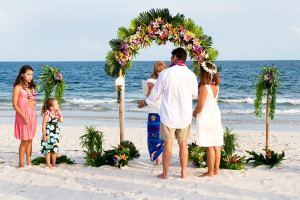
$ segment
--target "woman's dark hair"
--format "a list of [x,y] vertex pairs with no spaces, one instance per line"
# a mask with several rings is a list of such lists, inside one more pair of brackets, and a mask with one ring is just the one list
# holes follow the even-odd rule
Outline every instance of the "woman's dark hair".
[[171,54],[173,55],[171,56],[176,56],[179,60],[185,62],[187,57],[187,55],[186,51],[182,48],[179,47],[179,48],[174,49]]
[[[22,74],[24,74],[29,70],[33,71],[32,67],[28,65],[24,65],[20,70],[18,75],[15,80],[14,84],[14,88],[17,85],[22,84],[22,85],[24,84],[24,80],[23,79]],[[33,80],[29,83],[28,88],[31,89],[36,88],[36,86]]]
[[[204,69],[200,64],[200,72],[199,76],[201,85],[203,85],[210,84],[211,80],[213,83],[214,81],[216,85],[219,85],[220,83],[220,77],[218,73],[218,72],[213,75],[212,80],[211,79],[211,74],[204,70]],[[206,63],[207,68],[210,69],[214,69],[215,66],[210,63]]]

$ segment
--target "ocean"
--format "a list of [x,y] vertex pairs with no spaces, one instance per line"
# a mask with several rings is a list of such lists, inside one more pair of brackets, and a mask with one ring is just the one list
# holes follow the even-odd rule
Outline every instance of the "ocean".
[[[64,100],[61,109],[65,116],[65,124],[70,125],[85,125],[118,126],[118,106],[116,98],[115,80],[107,76],[105,72],[105,61],[93,62],[50,62],[0,62],[0,124],[13,124],[15,112],[12,107],[12,93],[14,81],[21,67],[26,64],[31,66],[34,70],[34,79],[37,79],[41,70],[40,66],[50,65],[60,69],[66,81],[66,88],[64,96]],[[270,130],[281,130],[300,131],[300,61],[296,60],[275,60],[263,61],[259,61],[217,61],[216,65],[221,67],[220,75],[221,79],[219,99],[219,105],[221,112],[223,125],[236,129],[247,129],[260,130],[264,131],[265,115],[260,119],[253,114],[254,109],[253,102],[255,98],[255,77],[260,71],[261,66],[274,64],[279,70],[282,81],[282,86],[278,89],[276,111],[274,120],[270,120]],[[134,61],[132,69],[127,71],[125,82],[125,126],[129,127],[132,125],[139,127],[146,127],[147,112],[147,108],[138,109],[136,102],[145,98],[142,92],[142,80],[146,80],[152,71],[153,65],[156,61]],[[36,107],[39,123],[41,122],[41,118],[40,114],[42,103],[43,93],[37,95],[38,102]],[[194,108],[198,102],[194,101]],[[193,62],[187,62],[189,66]],[[169,61],[165,62],[169,65]]]

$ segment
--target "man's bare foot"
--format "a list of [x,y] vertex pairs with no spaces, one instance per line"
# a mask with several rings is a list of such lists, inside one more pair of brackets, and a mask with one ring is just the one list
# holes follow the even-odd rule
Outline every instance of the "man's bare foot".
[[159,175],[158,174],[157,178],[164,179],[168,179],[168,176],[163,174],[163,173]]
[[219,171],[218,170],[214,170],[214,175],[218,175],[219,173]]
[[206,177],[206,176],[210,177],[214,176],[214,173],[209,173],[207,172],[203,174],[198,177]]
[[161,164],[160,163],[156,163],[155,166],[161,166]]
[[47,165],[48,168],[52,169],[52,166],[51,165]]
[[181,178],[183,178],[184,179],[189,177],[188,173],[186,172],[182,173],[184,172],[181,172]]
[[18,164],[20,165],[17,167],[22,168],[24,167],[24,164]]
[[56,167],[56,164],[52,164],[52,167]]

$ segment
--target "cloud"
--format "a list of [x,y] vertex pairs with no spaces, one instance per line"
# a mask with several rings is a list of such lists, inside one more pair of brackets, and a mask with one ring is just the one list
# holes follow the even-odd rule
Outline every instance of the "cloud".
[[291,25],[293,26],[291,27],[294,32],[298,35],[300,36],[300,27],[295,25]]
[[97,48],[101,47],[101,43],[100,42],[96,40],[90,41],[85,37],[83,37],[79,43],[80,48],[81,47],[90,48]]

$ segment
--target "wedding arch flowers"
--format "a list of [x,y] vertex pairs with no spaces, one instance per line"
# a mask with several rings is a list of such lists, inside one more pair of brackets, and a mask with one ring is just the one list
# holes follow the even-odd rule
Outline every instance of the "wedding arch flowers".
[[214,62],[218,55],[218,51],[211,47],[212,43],[212,38],[204,34],[201,26],[196,26],[192,19],[185,19],[184,15],[178,13],[175,17],[171,15],[168,9],[151,9],[150,11],[141,13],[138,17],[132,20],[128,29],[122,27],[118,29],[118,38],[110,41],[111,51],[109,51],[106,57],[106,73],[111,77],[118,77],[120,69],[122,70],[122,75],[125,76],[127,69],[132,68],[132,60],[138,53],[141,48],[145,48],[152,45],[154,41],[159,45],[165,45],[167,41],[173,42],[175,46],[180,46],[185,48],[193,63],[194,74],[199,74],[199,64],[207,62]]

